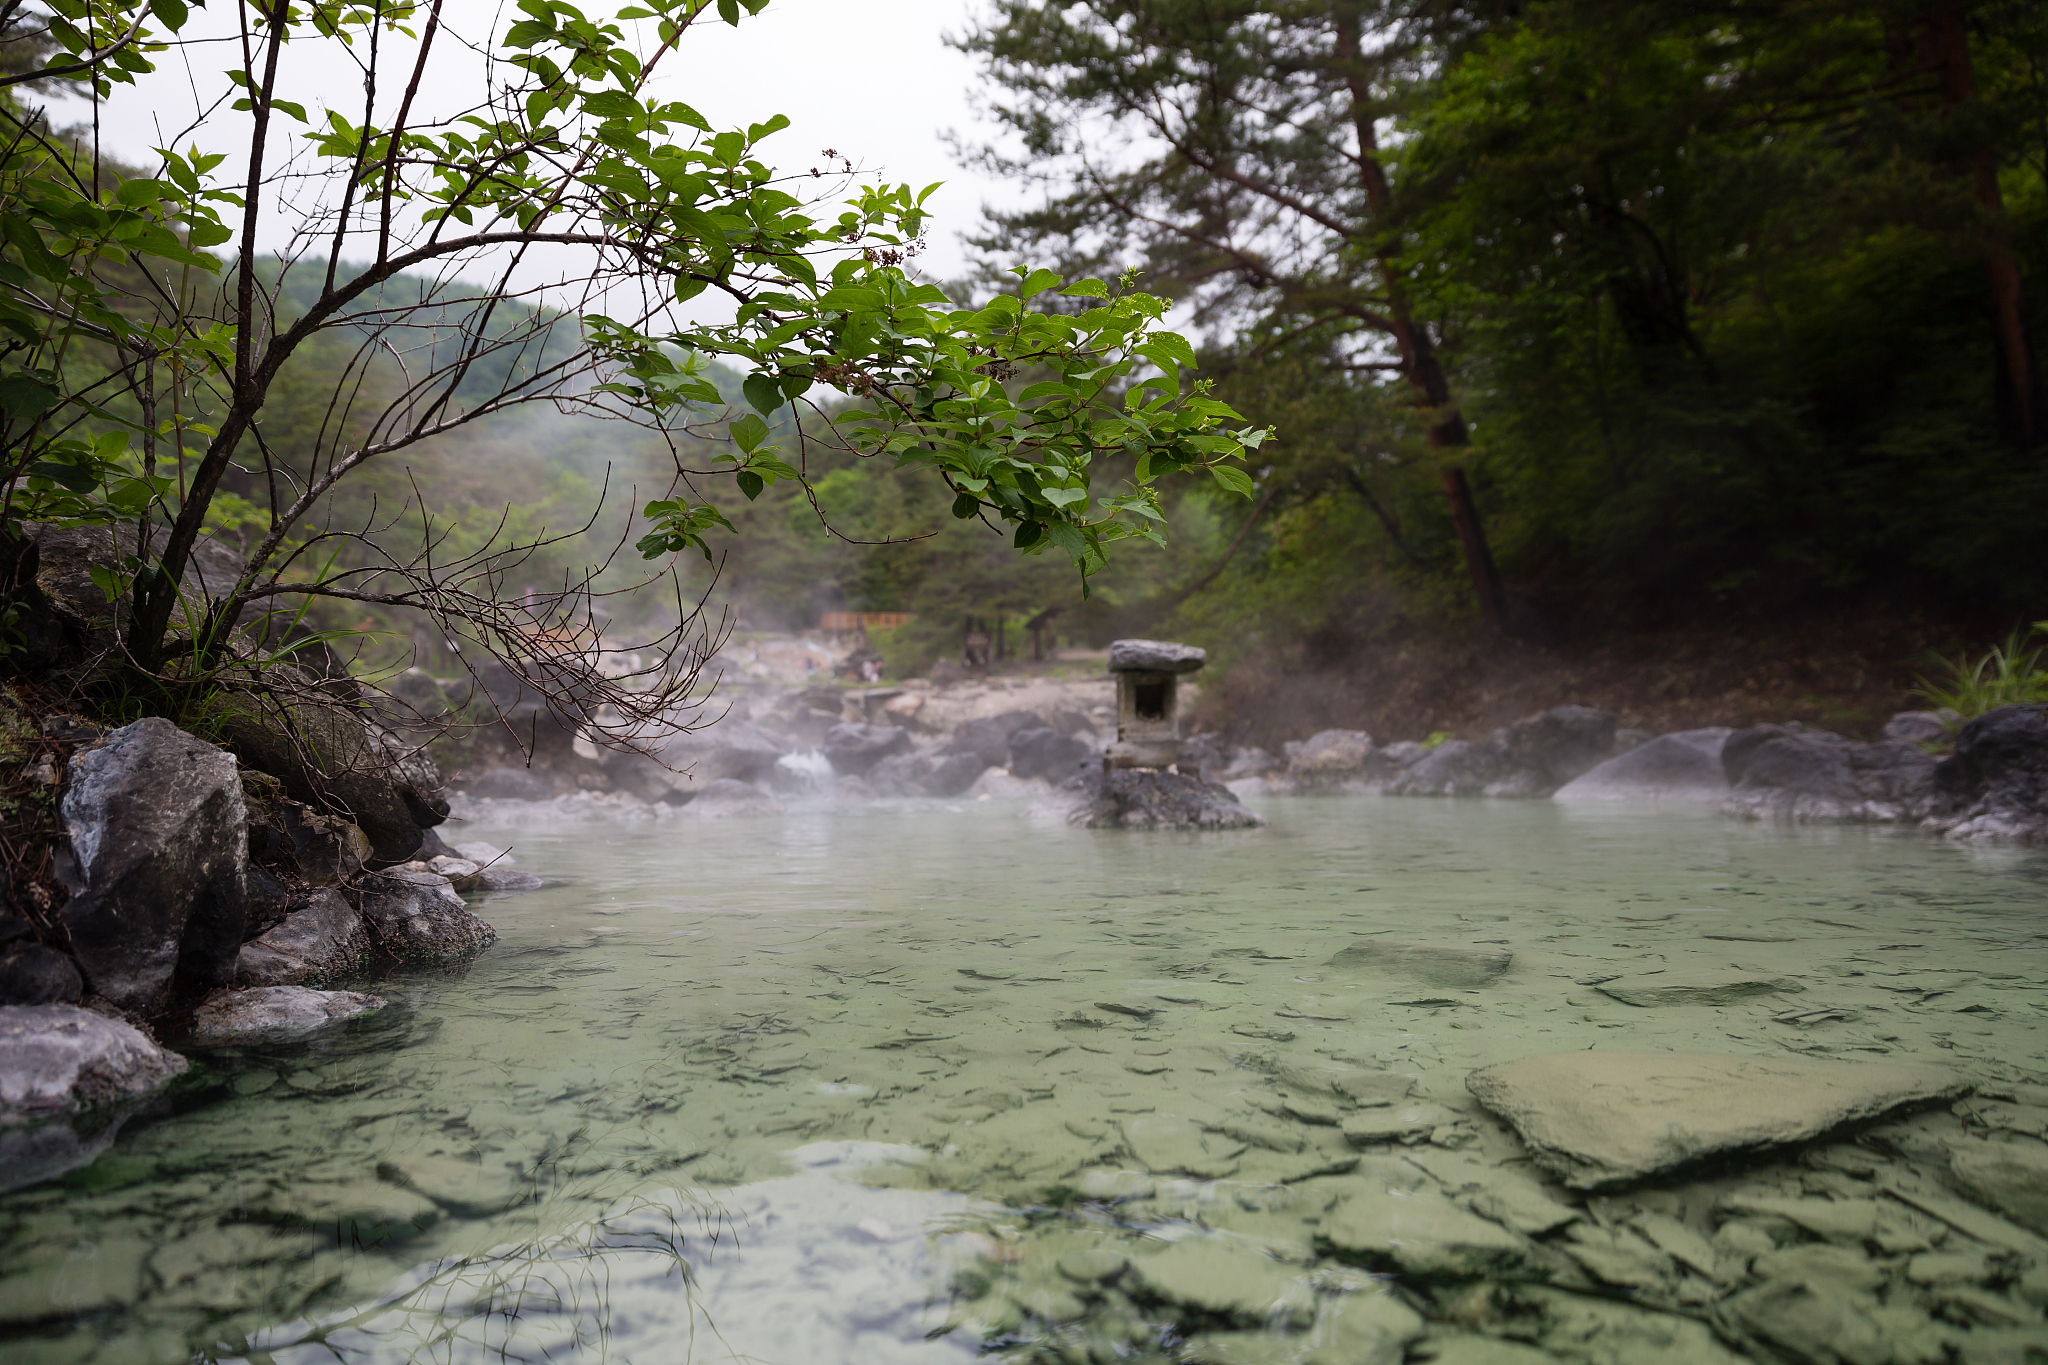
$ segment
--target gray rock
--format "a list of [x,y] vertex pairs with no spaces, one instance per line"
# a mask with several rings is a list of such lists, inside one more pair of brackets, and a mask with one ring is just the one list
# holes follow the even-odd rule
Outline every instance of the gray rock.
[[141,1101],[133,1100],[110,1106],[101,1106],[78,1116],[14,1123],[0,1122],[0,1193],[30,1187],[89,1165],[112,1146],[124,1120]]
[[0,1125],[50,1117],[91,1106],[122,1102],[147,1094],[187,1069],[184,1059],[160,1047],[132,1026],[71,1005],[0,1007]]
[[1642,1180],[1709,1157],[1773,1149],[1819,1137],[1839,1127],[1967,1093],[1970,1084],[1945,1069],[1923,1066],[1651,1052],[1595,1050],[1532,1056],[1472,1072],[1466,1086],[1486,1107],[1517,1128],[1535,1161],[1574,1189],[1597,1190]]
[[1532,774],[1545,795],[1606,760],[1613,751],[1617,723],[1613,713],[1580,705],[1563,705],[1515,722],[1506,728],[1499,744],[1504,766],[1514,772]]
[[1897,712],[1886,724],[1880,732],[1881,739],[1910,744],[1946,743],[1954,736],[1961,723],[1961,717],[1953,711],[1922,711]]
[[1021,729],[1011,736],[1009,746],[1009,769],[1013,776],[1021,778],[1043,778],[1056,784],[1064,781],[1089,764],[1100,762],[1100,754],[1091,744],[1048,727]]
[[1459,945],[1425,945],[1366,937],[1339,951],[1327,961],[1330,967],[1368,970],[1420,981],[1443,988],[1472,989],[1490,985],[1507,972],[1513,957],[1507,950]]
[[1384,788],[1389,795],[1410,796],[1477,796],[1504,774],[1499,754],[1491,748],[1473,745],[1464,741],[1451,740],[1441,744],[1401,770]]
[[1757,726],[1730,734],[1722,749],[1722,764],[1731,790],[1722,807],[1728,813],[1747,818],[1799,822],[1875,822],[1916,821],[1930,813],[1935,802],[1935,759],[1915,746],[1887,741],[1868,745],[1798,724]]
[[222,991],[206,1000],[194,1014],[188,1036],[197,1045],[280,1039],[302,1035],[384,1007],[382,998],[351,991],[321,991],[294,984]]
[[1110,770],[1094,787],[1087,800],[1068,815],[1068,823],[1090,828],[1240,828],[1262,825],[1264,820],[1243,806],[1227,788],[1206,782],[1199,777],[1153,769],[1127,768]]
[[1551,799],[1565,803],[1696,801],[1720,801],[1730,789],[1721,760],[1721,748],[1732,731],[1724,726],[1672,733],[1650,739],[1594,767],[1556,790]]
[[196,990],[219,986],[232,977],[246,919],[246,807],[234,757],[180,730],[166,719],[151,717],[114,731],[103,745],[72,758],[69,787],[60,806],[71,854],[59,867],[73,897],[61,913],[74,957],[93,991],[123,1008],[147,1016],[167,1004],[174,984]]
[[877,793],[888,796],[917,796],[952,797],[966,791],[987,768],[979,756],[971,753],[954,754],[898,754],[882,760],[867,774]]
[[[280,781],[246,768],[241,775],[247,813],[250,862],[290,879],[312,885],[339,885],[350,881],[375,855],[361,828],[339,816],[321,811],[283,795]],[[251,919],[252,927],[262,927],[261,917]]]
[[1699,1005],[1720,1006],[1781,993],[1804,991],[1804,985],[1794,978],[1732,972],[1703,973],[1671,972],[1615,979],[1599,984],[1596,989],[1614,999],[1638,1007]]
[[362,829],[379,861],[400,862],[416,855],[424,829],[444,821],[448,809],[437,773],[423,751],[406,746],[376,725],[368,711],[335,695],[331,685],[314,669],[273,661],[247,668],[245,676],[224,691],[215,713],[227,746],[249,767],[279,779],[289,797],[317,810],[341,814]]
[[690,793],[713,781],[728,779],[750,782],[766,776],[789,747],[762,727],[728,715],[688,732],[650,733],[639,740],[646,753],[604,750],[605,771],[621,785],[649,800],[671,799],[670,793]]
[[374,952],[402,963],[417,964],[445,962],[468,957],[495,940],[495,929],[472,913],[444,879],[428,874],[383,873],[366,875],[360,881],[359,912],[369,930]]
[[1404,771],[1428,757],[1433,751],[1428,745],[1415,741],[1400,741],[1381,747],[1378,755],[1395,771]]
[[851,723],[835,726],[827,733],[822,751],[837,773],[844,775],[861,775],[867,773],[886,757],[905,752],[911,745],[909,733],[902,727]]
[[1236,1171],[1238,1157],[1246,1150],[1246,1143],[1221,1133],[1210,1133],[1193,1120],[1167,1114],[1147,1114],[1126,1119],[1121,1126],[1125,1146],[1135,1160],[1154,1174],[1182,1174],[1203,1178],[1218,1178]]
[[990,717],[980,717],[963,722],[957,727],[942,751],[947,754],[972,754],[980,759],[984,767],[1004,767],[1009,761],[1009,739],[1020,730],[1044,727],[1045,721],[1034,712],[1017,710]]
[[241,948],[234,981],[237,987],[319,985],[360,972],[368,965],[372,940],[364,920],[338,890],[321,888],[310,895],[281,922]]
[[1971,721],[1957,734],[1954,754],[1937,767],[1935,779],[1942,806],[1931,823],[1952,839],[1968,842],[2048,843],[2048,705],[2001,707]]
[[721,779],[708,783],[683,809],[683,814],[694,819],[712,819],[761,816],[779,814],[783,808],[775,799],[746,783],[731,779]]
[[83,981],[75,964],[65,955],[32,940],[20,940],[0,948],[0,1006],[27,1006],[61,1003],[76,1004],[83,996]]
[[1309,790],[1326,790],[1347,781],[1360,780],[1368,776],[1375,754],[1374,740],[1366,731],[1333,729],[1319,732],[1303,741],[1284,744],[1288,776]]
[[1206,664],[1206,651],[1200,648],[1178,643],[1138,639],[1126,639],[1112,642],[1107,667],[1109,672],[1146,671],[1182,674],[1197,671]]
[[450,854],[434,856],[424,864],[424,868],[446,878],[459,893],[479,888],[482,869],[477,863]]

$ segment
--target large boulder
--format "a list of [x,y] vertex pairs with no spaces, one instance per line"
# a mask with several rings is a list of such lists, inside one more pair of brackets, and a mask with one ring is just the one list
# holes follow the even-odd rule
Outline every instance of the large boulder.
[[1056,784],[1064,782],[1082,768],[1099,762],[1100,756],[1095,747],[1076,737],[1063,734],[1049,726],[1020,729],[1009,738],[1009,769],[1012,775],[1021,778],[1043,778]]
[[[661,779],[668,790],[685,789],[723,779],[752,781],[763,776],[787,750],[787,746],[756,724],[729,715],[700,728],[670,734],[646,746],[648,755],[662,768]],[[629,755],[623,757],[628,766],[646,762]]]
[[961,722],[942,751],[949,754],[971,754],[980,758],[984,767],[1005,767],[1009,761],[1009,743],[1012,736],[1024,729],[1044,727],[1046,723],[1036,712],[1015,710],[988,717],[979,717]]
[[323,991],[295,985],[277,985],[222,991],[206,1000],[194,1014],[187,1035],[191,1042],[204,1045],[277,1040],[301,1036],[384,1007],[386,1002],[378,997],[351,991]]
[[1489,785],[1503,774],[1500,754],[1491,747],[1452,740],[1439,745],[1398,772],[1385,788],[1388,795],[1415,796],[1476,796],[1484,794]]
[[70,846],[59,873],[72,897],[60,913],[74,955],[92,991],[135,1014],[151,1015],[168,1003],[174,988],[204,991],[230,980],[246,924],[246,811],[241,781],[233,756],[186,733],[163,718],[147,718],[113,732],[102,746],[75,755],[60,810]]
[[403,964],[428,964],[460,960],[474,954],[496,939],[495,929],[471,912],[446,879],[431,873],[389,872],[364,875],[359,884],[358,907],[377,953]]
[[272,662],[226,690],[216,702],[218,720],[228,748],[250,767],[279,779],[290,799],[357,825],[368,838],[375,861],[393,863],[412,859],[421,845],[423,830],[444,820],[448,812],[439,777],[423,748],[403,743],[374,724],[368,712],[333,696],[320,676],[296,665]]
[[84,1108],[130,1100],[149,1093],[187,1069],[184,1059],[160,1047],[129,1024],[74,1006],[55,1004],[31,1007],[0,1007],[0,1125],[61,1115]]
[[1956,736],[1955,752],[1938,766],[1934,777],[1942,808],[1933,823],[1958,841],[2048,843],[2048,705],[2019,705],[1996,709],[1967,723]]
[[[245,769],[241,775],[247,816],[252,889],[257,885],[262,870],[297,883],[318,886],[347,883],[376,855],[361,828],[336,814],[324,812],[283,795],[283,784],[275,777]],[[249,932],[259,931],[282,916],[282,906],[274,914],[258,920],[253,909]]]
[[1347,782],[1363,780],[1374,774],[1375,744],[1369,733],[1356,730],[1333,729],[1318,732],[1306,740],[1283,744],[1288,776],[1307,790],[1329,790]]
[[1651,739],[1588,770],[1553,793],[1552,799],[1566,804],[1657,801],[1719,801],[1727,795],[1729,786],[1721,760],[1721,749],[1732,731],[1724,726],[1671,733]]
[[1518,1130],[1535,1162],[1575,1189],[1596,1190],[1626,1185],[1710,1158],[1769,1152],[1906,1108],[1953,1099],[1971,1089],[1969,1082],[1946,1068],[1919,1065],[1636,1051],[1584,1050],[1526,1057],[1470,1073],[1466,1086],[1484,1105]]
[[276,925],[243,945],[238,955],[234,985],[243,986],[319,985],[360,972],[368,965],[371,943],[368,929],[355,907],[337,890],[324,888],[314,891]]
[[1796,723],[1759,725],[1730,734],[1721,749],[1722,766],[1731,790],[1722,807],[1728,813],[1752,819],[1859,823],[1920,820],[1936,805],[1935,759],[1915,746],[1892,741],[1865,744]]
[[1495,740],[1504,768],[1516,777],[1516,790],[1494,792],[1501,795],[1547,795],[1602,762],[1614,751],[1616,717],[1610,712],[1580,705],[1563,705],[1512,723]]
[[827,734],[821,750],[839,775],[864,775],[885,758],[907,751],[911,744],[909,732],[901,727],[847,723],[834,726]]
[[1145,768],[1112,769],[1099,779],[1086,801],[1076,806],[1067,819],[1070,824],[1091,828],[1237,828],[1263,825],[1263,819],[1242,805],[1229,789],[1196,776]]

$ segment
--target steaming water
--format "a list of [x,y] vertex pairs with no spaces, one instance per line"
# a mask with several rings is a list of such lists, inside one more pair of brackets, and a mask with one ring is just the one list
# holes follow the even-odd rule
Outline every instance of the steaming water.
[[[553,880],[545,891],[483,904],[501,938],[467,970],[385,982],[394,1007],[323,1041],[216,1054],[174,1103],[133,1118],[104,1156],[63,1180],[0,1197],[0,1345],[8,1361],[405,1360],[908,1362],[968,1360],[987,1345],[1033,1359],[1170,1359],[1195,1310],[1166,1303],[1088,1306],[1044,1268],[1080,1247],[1216,1236],[1276,1256],[1324,1299],[1372,1282],[1315,1258],[1296,1206],[1243,1193],[1329,1182],[1345,1148],[1334,1129],[1275,1116],[1273,1075],[1334,1061],[1413,1076],[1418,1097],[1448,1106],[1441,1143],[1469,1141],[1466,1071],[1533,1051],[1616,1046],[1940,1060],[1976,1076],[2040,1081],[2048,1013],[2044,860],[1859,829],[1782,832],[1689,813],[1594,812],[1529,802],[1269,801],[1269,828],[1221,834],[1090,832],[1031,825],[995,802],[845,808],[757,820],[469,829]],[[1510,948],[1513,970],[1484,990],[1449,990],[1325,967],[1334,951],[1366,934]],[[1218,1141],[1216,1180],[1146,1177],[1120,1143],[1124,1123],[1156,1115],[1261,1123],[1298,1133],[1296,1153]],[[1721,1007],[1630,1008],[1577,983],[1627,970],[1752,969],[1803,980],[1804,992]]]

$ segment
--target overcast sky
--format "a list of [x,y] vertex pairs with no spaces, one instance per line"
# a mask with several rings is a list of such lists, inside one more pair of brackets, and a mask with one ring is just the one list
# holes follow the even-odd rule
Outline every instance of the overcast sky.
[[[761,15],[743,19],[738,28],[701,20],[658,81],[660,94],[690,103],[721,129],[787,114],[793,124],[764,143],[764,159],[784,170],[803,170],[828,146],[849,155],[870,179],[946,184],[931,202],[937,216],[924,269],[939,279],[958,276],[966,263],[957,234],[975,227],[983,202],[1014,203],[1011,191],[955,164],[942,136],[951,128],[973,137],[977,127],[971,94],[977,73],[967,57],[945,46],[943,35],[962,30],[981,0],[772,0]],[[107,142],[125,161],[147,165],[151,148],[192,121],[196,103],[210,99],[234,53],[224,45],[188,47],[183,61],[168,53],[158,73],[133,91],[121,90],[102,120]],[[361,97],[352,69],[330,61],[289,67],[282,93],[311,107],[330,101],[356,118]],[[475,31],[504,10],[484,0],[448,0],[449,23]],[[227,33],[233,7],[217,3],[211,12],[194,10],[192,32]],[[448,91],[451,102],[471,92]]]

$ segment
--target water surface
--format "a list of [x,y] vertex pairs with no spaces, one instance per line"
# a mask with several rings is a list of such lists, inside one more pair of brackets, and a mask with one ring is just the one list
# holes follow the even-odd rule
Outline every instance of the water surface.
[[[1391,1283],[1317,1253],[1312,1224],[1360,1152],[1289,1081],[1308,1067],[1406,1076],[1437,1118],[1374,1149],[1402,1157],[1513,1161],[1512,1140],[1469,1104],[1467,1071],[1530,1052],[1610,1046],[1943,1061],[1980,1080],[2042,1084],[2048,1060],[2048,863],[2036,855],[1962,850],[1896,830],[1775,830],[1698,814],[1359,797],[1266,802],[1266,829],[1208,834],[1074,830],[1033,824],[992,803],[850,806],[756,820],[463,827],[551,880],[545,891],[481,903],[500,940],[465,970],[388,979],[392,1009],[316,1042],[214,1053],[173,1101],[134,1118],[92,1167],[0,1199],[0,1347],[9,1361],[755,1360],[775,1364],[965,1360],[987,1350],[1044,1360],[1181,1359],[1196,1336],[1215,1359],[1306,1359],[1308,1318],[1348,1295],[1393,1292],[1452,1334],[1455,1302],[1442,1285]],[[1303,1299],[1265,1324],[1183,1297],[1092,1292],[1070,1258],[1209,1238],[1297,1277]],[[1363,936],[1505,948],[1514,965],[1496,984],[1461,990],[1328,967],[1331,955]],[[1781,975],[1804,989],[1719,1007],[1630,1008],[1585,984],[1622,973],[1720,971]],[[1148,1173],[1132,1153],[1131,1124],[1164,1117],[1208,1128],[1196,1175]],[[1559,1360],[1593,1354],[1538,1337]]]

